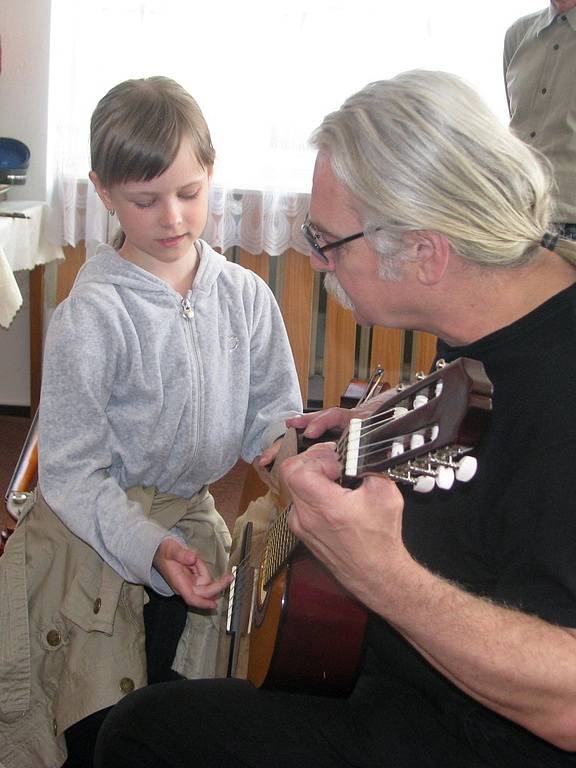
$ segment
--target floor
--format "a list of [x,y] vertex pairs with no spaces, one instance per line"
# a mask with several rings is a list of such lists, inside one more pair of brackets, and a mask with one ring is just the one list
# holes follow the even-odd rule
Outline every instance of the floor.
[[[7,512],[4,503],[4,497],[24,443],[31,423],[29,418],[17,416],[0,416],[0,531],[15,524]],[[216,506],[231,530],[237,515],[243,511],[240,507],[243,488],[249,465],[240,460],[234,468],[210,488],[216,500]]]

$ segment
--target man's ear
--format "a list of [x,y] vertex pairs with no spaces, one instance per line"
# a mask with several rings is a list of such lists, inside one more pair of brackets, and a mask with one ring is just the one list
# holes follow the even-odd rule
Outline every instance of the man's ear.
[[448,265],[452,251],[451,247],[445,235],[434,231],[421,231],[413,233],[415,237],[414,248],[416,252],[417,273],[418,279],[423,285],[434,285],[442,280]]
[[114,206],[110,198],[108,189],[104,187],[98,176],[94,171],[90,171],[88,175],[94,186],[98,195],[109,212],[114,210]]

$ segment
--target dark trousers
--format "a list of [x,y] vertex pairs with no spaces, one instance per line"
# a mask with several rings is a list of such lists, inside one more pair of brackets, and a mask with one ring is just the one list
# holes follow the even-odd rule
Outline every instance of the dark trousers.
[[500,764],[486,761],[463,739],[458,738],[438,720],[435,707],[412,690],[408,691],[391,680],[385,695],[374,698],[359,691],[348,700],[291,694],[260,690],[245,681],[222,679],[178,682],[153,686],[134,692],[117,705],[103,724],[96,747],[95,768],[248,768],[445,768],[484,768]]
[[[187,607],[179,596],[163,597],[151,590],[146,589],[150,600],[144,607],[144,618],[148,683],[167,682],[182,678],[170,668],[186,621]],[[92,768],[94,748],[99,730],[110,709],[105,709],[91,715],[72,726],[65,733],[68,756],[63,768]]]
[[149,686],[130,694],[113,708],[101,726],[96,746],[94,768],[317,768],[545,768],[565,768],[576,765],[576,755],[556,748],[463,695],[430,669],[416,687],[379,663],[369,649],[357,686],[348,700],[258,689],[245,681],[231,679],[185,680]]

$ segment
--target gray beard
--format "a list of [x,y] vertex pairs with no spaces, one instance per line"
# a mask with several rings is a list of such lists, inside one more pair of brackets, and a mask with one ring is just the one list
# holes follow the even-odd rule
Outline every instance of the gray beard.
[[354,310],[354,305],[340,284],[334,273],[325,273],[324,280],[324,286],[328,293],[332,295],[343,307],[350,310]]

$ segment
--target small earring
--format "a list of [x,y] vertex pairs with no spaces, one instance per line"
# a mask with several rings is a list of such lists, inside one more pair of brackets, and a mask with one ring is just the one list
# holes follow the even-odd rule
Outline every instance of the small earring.
[[108,210],[108,213],[111,217],[115,215],[115,210],[116,209],[112,208]]

